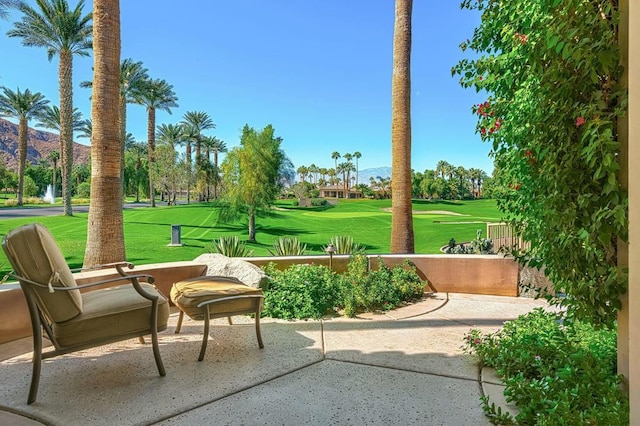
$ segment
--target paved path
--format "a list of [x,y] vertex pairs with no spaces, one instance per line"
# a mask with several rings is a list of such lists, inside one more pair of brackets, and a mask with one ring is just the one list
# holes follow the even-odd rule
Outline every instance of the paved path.
[[228,325],[225,319],[213,320],[206,356],[202,362],[197,361],[204,323],[186,319],[180,334],[174,334],[177,314],[171,315],[168,329],[160,334],[160,348],[167,374],[164,378],[158,376],[150,345],[141,346],[136,339],[51,359],[43,363],[38,399],[32,406],[26,404],[31,368],[31,357],[29,353],[0,361],[0,424],[31,426],[41,423],[53,425],[197,425],[420,425],[489,426],[489,422],[482,412],[480,397],[483,392],[499,396],[503,392],[498,380],[492,389],[480,385],[479,368],[461,349],[464,336],[472,326],[488,332],[546,302],[523,298],[437,293],[419,303],[384,314],[368,314],[356,319],[330,317],[317,321],[283,321],[266,318],[261,321],[265,349],[258,349],[252,318],[234,316],[234,325]]
[[[59,206],[46,207],[38,207],[6,208],[0,208],[0,220],[5,219],[48,216],[62,215],[64,212],[63,206]],[[72,209],[74,213],[85,213],[89,211],[89,205],[74,205]],[[126,203],[122,208],[127,209],[142,207],[149,207],[150,203]]]

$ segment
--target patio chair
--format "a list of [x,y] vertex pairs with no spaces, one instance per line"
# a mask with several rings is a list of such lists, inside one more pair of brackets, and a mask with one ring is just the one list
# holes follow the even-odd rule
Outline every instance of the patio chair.
[[[78,286],[57,244],[48,229],[42,225],[36,223],[26,225],[11,231],[4,237],[2,245],[15,273],[10,275],[18,280],[25,296],[31,320],[33,336],[33,369],[28,399],[28,405],[36,400],[39,382],[42,360],[60,355],[137,337],[142,341],[142,336],[151,334],[154,357],[160,376],[165,376],[165,370],[160,356],[157,333],[166,329],[169,312],[168,300],[152,285],[154,279],[149,275],[126,274],[124,267],[133,268],[132,264],[125,262],[106,265],[94,268],[115,267],[121,277]],[[55,349],[43,353],[43,330]],[[121,285],[81,292],[85,288],[117,282]]]

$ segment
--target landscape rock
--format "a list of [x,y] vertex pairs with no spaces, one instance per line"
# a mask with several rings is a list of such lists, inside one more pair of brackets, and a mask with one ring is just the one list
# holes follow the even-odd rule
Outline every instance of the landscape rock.
[[256,288],[261,288],[267,284],[268,278],[264,271],[258,267],[246,261],[236,258],[232,258],[216,253],[206,253],[197,257],[194,262],[208,265],[207,275],[212,276],[227,276],[236,278],[249,286]]

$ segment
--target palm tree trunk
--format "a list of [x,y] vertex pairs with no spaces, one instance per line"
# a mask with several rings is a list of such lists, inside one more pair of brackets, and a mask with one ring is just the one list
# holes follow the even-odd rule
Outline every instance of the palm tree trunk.
[[23,204],[24,178],[26,161],[28,137],[28,126],[27,119],[21,117],[19,121],[18,144],[18,182],[17,201],[17,205],[22,206]]
[[121,157],[119,126],[119,73],[115,71],[120,69],[120,15],[119,0],[93,0],[93,18],[94,78],[92,98],[92,118],[93,128],[91,150],[91,168],[92,174],[86,251],[83,265],[88,266],[125,260],[124,234],[122,208],[122,184],[120,171]]
[[148,107],[148,122],[147,131],[148,159],[149,181],[149,186],[151,207],[155,207],[154,175],[153,170],[154,159],[155,143],[155,108],[151,107]]
[[392,88],[392,210],[391,253],[414,253],[414,236],[412,218],[412,208],[411,197],[412,193],[411,176],[411,140],[410,93],[411,89],[410,78],[411,30],[412,0],[396,0],[395,13]]
[[73,145],[73,103],[72,98],[73,94],[72,87],[72,53],[68,50],[62,48],[60,52],[59,71],[60,103],[60,130],[61,152],[63,167],[63,181],[62,186],[64,210],[64,215],[69,216],[73,215],[71,202],[72,188]]
[[[125,147],[126,135],[126,118],[127,114],[126,107],[126,94],[119,94],[119,130],[121,150],[121,181],[124,182],[125,158],[125,153],[126,145]],[[123,192],[122,196],[125,197],[124,184],[123,187]]]

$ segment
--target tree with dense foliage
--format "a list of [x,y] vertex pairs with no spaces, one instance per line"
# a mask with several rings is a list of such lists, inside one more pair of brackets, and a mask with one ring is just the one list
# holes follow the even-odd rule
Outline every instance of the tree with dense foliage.
[[221,220],[230,220],[238,216],[239,212],[246,212],[248,219],[248,241],[256,241],[256,230],[255,221],[257,213],[272,204],[280,193],[281,187],[280,180],[282,165],[287,159],[281,148],[282,139],[275,136],[274,128],[269,125],[259,132],[245,124],[239,146],[232,149],[227,155],[222,165],[223,173],[226,189],[224,196],[227,206],[221,214]]
[[[207,167],[206,162],[203,162],[202,157],[202,145],[204,136],[202,132],[209,129],[214,129],[217,127],[209,115],[209,114],[203,111],[189,111],[184,114],[182,124],[186,130],[186,135],[194,145],[195,151],[195,172],[196,182],[200,184],[201,187],[204,187],[202,181],[204,177],[204,173],[203,166]],[[199,199],[202,200],[204,194],[200,190]]]
[[22,38],[23,45],[27,46],[44,47],[47,52],[48,59],[52,60],[55,55],[59,55],[59,69],[58,73],[60,102],[60,138],[62,161],[64,215],[72,215],[71,198],[71,175],[73,163],[73,95],[72,85],[73,55],[87,56],[92,44],[91,38],[92,32],[92,13],[83,15],[84,0],[80,0],[74,9],[70,8],[67,0],[36,0],[37,8],[33,8],[25,2],[19,2],[18,8],[23,14],[22,20],[14,24],[15,28],[7,32],[8,36]]
[[391,253],[414,253],[414,239],[412,210],[411,157],[411,123],[410,78],[411,34],[412,0],[395,0],[395,16],[393,54],[392,92],[392,175],[391,180],[392,204]]
[[49,101],[45,99],[41,93],[37,92],[33,93],[28,89],[23,92],[18,88],[15,92],[4,86],[0,95],[0,116],[10,117],[18,119],[18,174],[17,205],[23,205],[23,197],[24,177],[27,153],[28,135],[28,123],[30,119],[37,117],[44,111]]
[[93,0],[94,24],[93,36],[94,40],[94,77],[92,91],[91,183],[86,250],[84,260],[84,267],[125,260],[124,230],[122,209],[123,205],[121,171],[121,142],[119,128],[119,96],[120,78],[119,74],[120,54],[120,15],[119,0]]
[[151,207],[155,207],[155,192],[153,174],[151,171],[154,167],[155,138],[156,122],[156,111],[159,110],[165,111],[171,114],[171,109],[179,106],[177,103],[178,98],[173,90],[173,86],[161,79],[148,79],[141,83],[134,95],[134,99],[135,103],[145,106],[147,111],[147,143],[148,165],[150,171],[149,180],[149,194]]
[[514,2],[483,0],[464,0],[463,7],[482,11],[482,20],[472,39],[462,43],[461,48],[474,50],[473,59],[464,59],[452,70],[461,76],[461,85],[488,93],[488,99],[472,108],[478,116],[477,129],[483,140],[491,143],[496,169],[496,185],[501,187],[498,204],[505,217],[531,245],[531,250],[517,256],[521,261],[546,266],[546,273],[559,291],[568,294],[553,301],[567,308],[569,315],[599,323],[613,324],[626,286],[626,275],[617,266],[619,240],[626,241],[628,232],[628,197],[616,178],[621,162],[617,128],[618,120],[624,115],[627,101],[626,90],[621,85],[620,48],[617,37],[619,14],[617,1],[548,0],[536,2]]
[[340,157],[341,159],[341,154],[337,151],[335,151],[331,154],[331,158],[334,160],[335,164],[335,170],[339,169],[338,168],[338,162],[337,162]]

